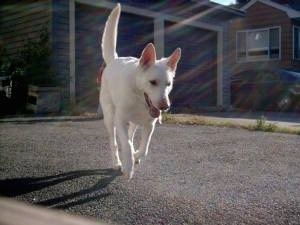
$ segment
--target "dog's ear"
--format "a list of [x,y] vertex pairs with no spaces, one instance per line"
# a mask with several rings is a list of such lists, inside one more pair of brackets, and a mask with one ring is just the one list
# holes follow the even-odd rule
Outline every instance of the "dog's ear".
[[177,65],[180,59],[181,55],[181,50],[182,49],[178,48],[168,57],[167,63],[167,67],[168,66],[170,67],[172,71],[175,71],[177,67]]
[[139,64],[142,68],[146,69],[153,65],[155,63],[156,57],[156,51],[154,45],[151,43],[149,43],[144,49],[139,60]]

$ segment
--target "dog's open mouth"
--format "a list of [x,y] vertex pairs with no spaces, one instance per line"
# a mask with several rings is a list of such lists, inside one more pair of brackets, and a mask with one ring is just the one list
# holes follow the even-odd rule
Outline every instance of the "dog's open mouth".
[[154,118],[158,118],[160,115],[160,110],[153,106],[153,105],[150,99],[146,93],[144,93],[144,96],[147,104],[149,108],[149,112],[152,117]]

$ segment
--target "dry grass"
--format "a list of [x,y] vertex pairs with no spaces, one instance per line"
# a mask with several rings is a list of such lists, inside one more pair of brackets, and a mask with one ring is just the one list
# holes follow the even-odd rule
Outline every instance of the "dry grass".
[[276,124],[267,122],[266,118],[262,117],[255,122],[247,122],[233,121],[216,119],[210,118],[203,116],[198,115],[182,114],[163,114],[163,123],[170,124],[196,125],[214,126],[218,127],[222,127],[239,128],[255,131],[273,132],[293,134],[300,135],[300,129],[297,129],[286,127],[277,126]]

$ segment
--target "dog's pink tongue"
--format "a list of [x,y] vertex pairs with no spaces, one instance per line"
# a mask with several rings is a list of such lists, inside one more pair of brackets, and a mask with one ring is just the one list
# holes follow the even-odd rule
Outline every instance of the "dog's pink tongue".
[[158,118],[160,115],[160,111],[158,109],[153,106],[151,106],[150,110],[149,108],[150,114],[153,118]]

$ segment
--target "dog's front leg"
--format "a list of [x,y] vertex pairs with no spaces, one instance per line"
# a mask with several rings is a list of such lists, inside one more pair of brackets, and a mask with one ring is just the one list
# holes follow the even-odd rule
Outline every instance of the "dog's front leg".
[[148,150],[151,138],[154,130],[155,124],[155,122],[150,124],[145,125],[142,127],[142,131],[141,142],[139,146],[139,150],[135,153],[134,158],[135,156],[135,163],[139,164],[145,160],[148,153]]
[[132,178],[134,170],[134,151],[133,144],[128,134],[127,122],[121,120],[117,120],[116,123],[117,132],[118,134],[121,146],[121,153],[122,159],[121,157],[122,165],[122,172],[127,176],[130,178]]

